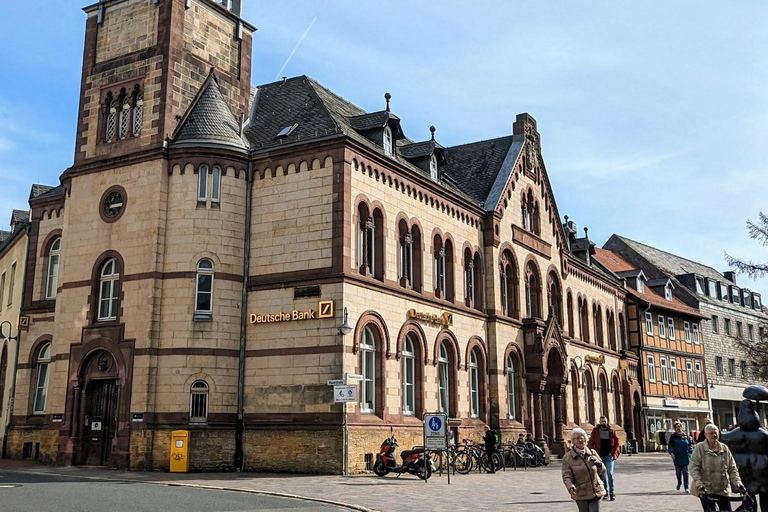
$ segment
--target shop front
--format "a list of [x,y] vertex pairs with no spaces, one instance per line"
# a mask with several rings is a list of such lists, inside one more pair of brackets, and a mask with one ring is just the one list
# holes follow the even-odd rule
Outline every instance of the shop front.
[[674,431],[674,423],[679,421],[683,426],[683,431],[696,437],[704,424],[705,419],[711,414],[708,403],[700,400],[694,400],[675,397],[648,397],[647,420],[648,451],[665,451],[669,437]]

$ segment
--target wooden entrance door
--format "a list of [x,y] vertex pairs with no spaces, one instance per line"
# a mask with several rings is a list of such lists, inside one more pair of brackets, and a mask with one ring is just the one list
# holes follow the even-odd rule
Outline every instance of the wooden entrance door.
[[83,444],[85,448],[85,462],[88,465],[100,466],[108,464],[111,453],[111,447],[117,425],[117,405],[118,395],[114,380],[95,380],[90,382],[86,390],[86,401],[84,409],[83,428]]

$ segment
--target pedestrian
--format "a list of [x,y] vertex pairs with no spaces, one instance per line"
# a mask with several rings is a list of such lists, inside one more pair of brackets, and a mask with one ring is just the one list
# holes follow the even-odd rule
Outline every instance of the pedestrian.
[[563,456],[562,467],[562,478],[571,498],[576,502],[579,512],[599,512],[600,499],[607,494],[601,476],[604,472],[605,468],[599,455],[587,446],[587,434],[582,428],[574,428],[571,435],[572,448]]
[[705,430],[707,425],[712,424],[712,421],[710,417],[706,417],[704,421],[704,425],[701,430],[698,437],[697,442],[698,443],[704,442],[706,439],[705,434]]
[[605,470],[602,477],[607,491],[605,498],[613,501],[615,500],[614,469],[615,462],[619,456],[620,444],[618,436],[614,428],[609,425],[608,420],[606,416],[601,416],[599,420],[599,425],[593,429],[588,443],[589,448],[598,453],[603,463]]
[[485,425],[485,433],[484,438],[485,448],[487,456],[488,461],[489,473],[495,473],[495,466],[493,456],[496,451],[496,445],[497,441],[495,433],[492,431],[488,425]]
[[[747,491],[742,483],[737,466],[729,448],[718,440],[720,432],[717,426],[711,423],[704,428],[706,441],[696,445],[690,461],[690,471],[693,487],[693,493],[700,498],[704,511],[708,510],[707,503],[703,496],[705,492],[711,495],[729,496],[731,492],[732,487],[743,493]],[[731,511],[730,500],[717,500],[721,511]]]
[[668,451],[671,455],[675,468],[677,480],[677,490],[679,491],[682,483],[686,493],[690,493],[689,480],[689,472],[688,468],[690,460],[690,456],[693,446],[691,438],[684,432],[682,423],[678,421],[674,423],[674,432],[670,437],[668,447]]

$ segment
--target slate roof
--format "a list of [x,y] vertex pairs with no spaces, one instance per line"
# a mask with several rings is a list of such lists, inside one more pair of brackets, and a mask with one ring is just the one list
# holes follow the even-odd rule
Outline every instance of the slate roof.
[[9,231],[0,230],[0,244],[1,244],[6,240],[11,237],[12,233]]
[[18,210],[14,209],[12,213],[11,225],[21,222],[25,222],[29,221],[29,212],[27,211]]
[[[442,175],[447,177],[479,203],[484,204],[489,211],[495,209],[496,203],[489,195],[497,181],[498,174],[508,163],[507,155],[515,152],[515,144],[513,144],[513,135],[499,138],[471,143],[447,148],[445,152],[446,163],[442,169]],[[508,178],[503,178],[505,186]]]
[[239,134],[240,130],[239,123],[228,107],[214,76],[210,75],[189,110],[173,137],[175,143],[192,142],[209,142],[220,143],[246,149],[245,143]]
[[[398,151],[403,158],[410,159],[428,156],[432,154],[437,149],[445,149],[435,141],[430,139],[430,140],[402,145],[398,147]],[[443,172],[445,172],[445,168],[443,168]]]
[[[630,296],[641,302],[659,307],[668,310],[699,318],[708,318],[696,309],[687,305],[674,295],[671,301],[662,296],[649,287],[646,287],[644,293],[639,292],[635,289],[631,287],[625,287]],[[599,263],[612,272],[628,273],[631,272],[638,273],[640,270],[618,254],[612,251],[595,247],[595,253],[593,256]]]
[[386,110],[377,112],[355,116],[349,119],[350,126],[359,131],[365,131],[378,128],[383,128],[389,119],[400,120],[395,116]]
[[717,281],[727,281],[722,274],[713,268],[693,261],[661,250],[621,236],[614,235],[628,246],[666,274],[675,276],[691,274],[697,274],[711,279]]
[[33,184],[30,193],[29,199],[34,199],[48,192],[54,188],[53,186],[49,186],[40,184]]

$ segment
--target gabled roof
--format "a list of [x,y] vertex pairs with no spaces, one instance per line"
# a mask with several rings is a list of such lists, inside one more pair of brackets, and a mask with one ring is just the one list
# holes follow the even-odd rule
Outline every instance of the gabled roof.
[[[442,169],[442,174],[447,177],[479,203],[483,204],[487,212],[495,209],[497,200],[488,197],[492,192],[497,190],[496,184],[502,181],[501,188],[498,192],[499,197],[507,181],[508,175],[507,170],[511,171],[522,144],[513,143],[513,136],[507,136],[446,148],[445,154],[447,162]],[[497,177],[503,178],[497,181]]]
[[241,136],[239,123],[228,107],[212,70],[176,130],[172,138],[174,144],[185,143],[212,143],[229,145],[242,149],[247,148]]
[[15,225],[16,223],[29,221],[29,212],[27,211],[18,210],[14,209],[12,212],[11,225]]
[[668,284],[672,284],[672,280],[669,278],[655,278],[657,279],[653,279],[647,280],[646,284],[651,287],[665,286]]
[[429,156],[437,149],[443,149],[445,148],[432,139],[425,141],[407,144],[398,147],[398,150],[403,158],[411,159]]
[[595,257],[610,271],[620,275],[619,273],[629,272],[633,275],[639,275],[637,274],[643,271],[637,268],[617,253],[597,247],[595,247]]
[[0,244],[1,244],[12,235],[12,232],[8,231],[0,230]]
[[359,131],[365,131],[373,129],[382,128],[391,120],[399,122],[401,120],[389,111],[384,110],[384,111],[375,112],[352,117],[349,120],[350,126]]
[[30,193],[29,200],[34,199],[46,193],[55,188],[56,187],[39,184],[33,184]]

